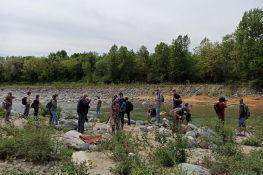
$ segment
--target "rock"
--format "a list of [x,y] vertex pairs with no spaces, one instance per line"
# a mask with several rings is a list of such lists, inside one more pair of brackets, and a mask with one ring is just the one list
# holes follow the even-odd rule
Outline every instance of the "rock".
[[155,117],[151,117],[151,122],[153,122],[157,121],[157,118]]
[[61,125],[56,125],[55,128],[57,130],[62,130],[63,128],[63,126]]
[[93,150],[92,151],[97,149],[97,146],[95,145],[90,145],[89,150]]
[[194,138],[196,138],[196,136],[195,132],[191,131],[188,131],[188,133],[187,131],[185,135],[188,136],[190,136]]
[[124,123],[128,123],[128,119],[126,118],[124,118]]
[[169,137],[171,136],[171,133],[169,132],[170,131],[164,128],[160,128],[159,130],[159,134],[162,136]]
[[133,120],[131,120],[130,122],[131,124],[135,124],[137,123]]
[[210,143],[206,142],[202,142],[198,145],[202,148],[205,149],[209,149]]
[[86,121],[84,125],[84,130],[91,130],[92,128]]
[[78,129],[77,128],[78,124],[77,126],[76,122],[72,121],[68,121],[63,124],[63,128],[68,128],[72,130]]
[[217,135],[213,130],[204,128],[204,127],[200,128],[199,128],[197,132],[198,133],[199,133],[202,138],[213,139],[220,139],[219,135],[218,137]]
[[148,125],[148,121],[144,121],[144,125]]
[[108,132],[109,128],[106,126],[104,126],[100,128],[99,134],[106,134],[104,133]]
[[81,145],[84,143],[86,143],[80,139],[79,136],[82,135],[82,134],[76,131],[72,130],[73,131],[67,131],[69,132],[65,133],[61,141],[63,141],[61,142],[72,148],[79,150]]
[[[191,136],[183,136],[182,141],[186,141],[187,143],[187,147],[189,148],[196,147],[197,143],[193,140],[192,140]],[[189,137],[189,138],[188,139],[188,137]]]
[[66,121],[67,120],[62,119],[59,121],[59,125],[63,125]]
[[201,156],[202,155],[197,152],[193,152],[193,155],[197,157]]
[[95,118],[92,118],[87,121],[89,122],[96,122]]
[[197,129],[199,128],[194,125],[189,123],[188,126],[193,130],[199,130]]
[[186,163],[181,163],[183,164],[179,164],[179,167],[182,167],[183,172],[181,172],[181,174],[186,175],[211,175],[208,169],[204,168],[200,166]]
[[143,125],[146,124],[142,121],[136,121],[136,125]]
[[91,161],[86,152],[84,151],[77,151],[79,152],[74,152],[72,156],[72,159],[74,163],[80,164],[84,162],[86,162],[86,166],[89,166],[89,161]]
[[187,138],[194,141],[194,138],[191,136],[186,136],[186,138]]
[[192,131],[191,127],[189,126],[188,125],[186,131],[189,132],[187,131]]
[[84,151],[89,149],[90,145],[90,143],[84,143],[80,146],[80,150]]
[[140,130],[143,132],[148,132],[148,131],[147,127],[140,127]]

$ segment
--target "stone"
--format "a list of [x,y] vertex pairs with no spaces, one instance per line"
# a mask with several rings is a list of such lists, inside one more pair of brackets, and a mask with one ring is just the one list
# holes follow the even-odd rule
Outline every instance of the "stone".
[[63,124],[63,128],[67,128],[73,130],[77,129],[78,125],[77,126],[76,122],[72,121],[68,121]]
[[[190,136],[183,136],[182,141],[186,141],[187,143],[187,148],[189,148],[196,147],[197,143],[193,140],[192,139]],[[189,137],[191,138],[188,138]]]
[[97,150],[97,146],[95,145],[90,145],[89,150],[93,150],[91,151],[96,150]]
[[89,149],[90,145],[90,143],[84,143],[80,146],[80,150],[84,151]]
[[170,137],[172,134],[169,132],[170,131],[164,128],[160,128],[159,131],[159,133],[161,136]]
[[157,118],[155,117],[151,117],[151,122],[153,122],[157,121]]
[[199,128],[194,125],[189,123],[188,126],[193,130],[199,130],[197,129]]
[[79,136],[82,135],[82,134],[74,130],[71,130],[64,134],[64,136],[63,136],[61,141],[63,141],[61,142],[72,148],[79,150],[81,145],[84,143],[86,143],[80,139]]
[[84,130],[91,130],[92,128],[86,121],[84,125]]
[[57,130],[62,130],[63,128],[63,126],[61,125],[56,125],[55,128]]
[[205,149],[209,149],[210,143],[206,142],[202,142],[198,145],[202,148]]
[[144,125],[148,125],[148,121],[144,121]]
[[186,163],[182,163],[181,165],[180,163],[178,167],[181,167],[183,171],[184,172],[180,172],[180,174],[185,175],[211,175],[208,169],[204,168],[201,166],[190,164]]
[[62,119],[59,121],[59,125],[63,125],[66,121],[67,120]]
[[106,134],[104,133],[108,132],[109,128],[106,126],[104,126],[100,128],[99,134]]
[[133,120],[131,120],[130,122],[131,124],[135,124],[137,123]]
[[74,152],[72,156],[72,161],[75,163],[80,164],[84,162],[86,162],[86,166],[89,166],[89,163],[91,160],[88,156],[86,152],[84,151],[77,151],[79,152]]
[[140,127],[140,130],[143,132],[148,132],[148,131],[147,127]]
[[96,122],[95,118],[91,118],[87,120],[89,121],[87,122]]
[[142,121],[136,121],[136,125],[143,125],[146,124]]
[[191,131],[188,131],[188,133],[187,131],[185,135],[188,136],[190,136],[194,138],[196,138],[196,136],[195,132]]
[[193,152],[193,155],[197,157],[201,156],[202,155],[197,152]]
[[194,138],[191,136],[186,136],[186,138],[187,138],[194,141]]
[[189,126],[188,125],[186,131],[189,132],[187,131],[192,131],[191,127]]

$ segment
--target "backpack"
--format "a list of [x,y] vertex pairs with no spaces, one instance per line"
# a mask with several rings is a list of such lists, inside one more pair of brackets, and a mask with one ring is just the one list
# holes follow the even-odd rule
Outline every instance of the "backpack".
[[120,107],[122,112],[126,110],[126,102],[123,102]]
[[52,100],[51,100],[47,103],[46,108],[48,108],[50,110],[52,106]]
[[218,113],[221,111],[219,103],[215,103],[214,106],[215,112]]
[[155,116],[156,114],[156,108],[152,107],[151,106],[150,115],[151,115]]
[[127,109],[128,107],[128,111],[133,111],[133,105],[129,100],[128,105]]
[[101,103],[103,102],[99,101],[98,104],[98,108],[101,108]]
[[[162,96],[164,95],[159,94],[160,99],[161,99],[161,102],[164,102],[164,97]],[[161,95],[161,97],[160,96]]]
[[116,108],[116,112],[121,112],[121,108],[119,104],[120,103],[117,103],[115,104]]
[[250,111],[247,105],[244,104],[244,111],[245,113],[244,118],[247,119],[250,117]]
[[22,99],[22,103],[23,105],[27,105],[27,97],[23,97]]

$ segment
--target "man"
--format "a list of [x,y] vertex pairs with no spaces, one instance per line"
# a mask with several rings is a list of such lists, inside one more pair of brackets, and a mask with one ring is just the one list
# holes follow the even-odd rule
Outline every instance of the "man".
[[176,126],[177,125],[180,123],[183,123],[183,114],[184,116],[187,111],[187,109],[185,107],[183,108],[180,109],[180,108],[175,111],[174,112],[174,116],[176,116],[172,118],[173,122],[172,123],[172,130],[174,134]]
[[156,117],[159,124],[160,121],[160,111],[162,99],[162,95],[160,94],[159,89],[156,89],[155,92],[156,95],[155,100],[156,115]]
[[15,99],[15,96],[12,96],[12,92],[10,91],[9,90],[8,94],[4,99],[5,103],[6,103],[5,107],[6,111],[5,116],[5,122],[10,122],[9,119],[10,114],[12,106],[12,100]]
[[112,104],[111,117],[114,121],[114,124],[112,126],[112,133],[114,134],[116,129],[117,132],[119,130],[119,126],[121,115],[121,113],[116,111],[118,110],[116,109],[117,105],[118,104],[119,104],[117,99],[117,95],[114,95],[112,99]]
[[94,103],[96,104],[96,112],[97,118],[101,119],[100,118],[101,114],[100,110],[102,101],[101,102],[100,97],[96,97],[99,99],[94,99]]
[[87,93],[83,94],[83,96],[79,99],[77,107],[77,112],[79,117],[78,118],[78,132],[82,133],[83,135],[84,131],[84,126],[87,113],[87,107],[89,103],[89,102],[86,101],[86,98],[89,96],[86,94]]
[[128,97],[125,98],[126,104],[126,109],[125,113],[127,114],[128,121],[128,125],[131,125],[130,118],[130,113],[133,109],[133,104],[129,101]]
[[[118,102],[121,107],[124,101],[126,104],[126,100],[123,98],[123,94],[121,91],[118,95]],[[121,111],[121,125],[122,123],[121,127],[123,131],[124,125],[124,117],[125,111]],[[126,105],[127,107],[127,104]]]
[[221,120],[221,122],[224,126],[225,116],[225,108],[227,108],[227,101],[224,97],[220,97],[219,100],[219,104],[220,112],[217,113],[219,120]]
[[175,89],[172,90],[173,98],[173,109],[181,107],[179,108],[183,107],[181,106],[182,104],[182,99],[179,94],[177,94]]
[[150,104],[147,115],[147,119],[149,119],[150,116],[151,118],[151,122],[155,122],[156,120],[156,108],[155,108],[151,105]]
[[[239,102],[239,114],[238,118],[239,134],[236,136],[240,136],[245,137],[246,127],[246,122],[245,113],[243,99],[240,99]],[[244,132],[244,135],[240,133],[242,132],[242,126],[244,129],[243,128]]]
[[23,116],[26,120],[29,114],[30,106],[30,105],[32,102],[30,98],[31,96],[31,92],[28,92],[27,95],[26,99],[26,103],[24,112]]

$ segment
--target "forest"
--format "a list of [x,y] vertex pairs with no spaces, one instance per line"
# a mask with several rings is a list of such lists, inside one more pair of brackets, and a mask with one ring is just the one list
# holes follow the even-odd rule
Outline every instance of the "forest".
[[138,51],[130,50],[124,46],[113,45],[108,52],[101,55],[95,52],[75,53],[69,56],[65,50],[58,51],[55,53],[51,52],[48,56],[44,57],[26,56],[28,57],[16,56],[0,57],[0,82],[8,83],[21,82],[33,83],[50,82],[81,82],[89,84],[132,83],[140,83],[157,84],[162,83],[173,84],[178,83],[183,84],[206,83],[247,84],[258,87],[263,86],[263,11],[260,7],[245,12],[240,22],[237,27],[233,32],[222,37],[222,41],[211,42],[207,37],[201,41],[199,46],[190,51],[189,47],[191,43],[190,36],[186,35],[184,36],[180,35],[169,44],[161,42],[154,48],[154,53],[150,53],[143,44]]

